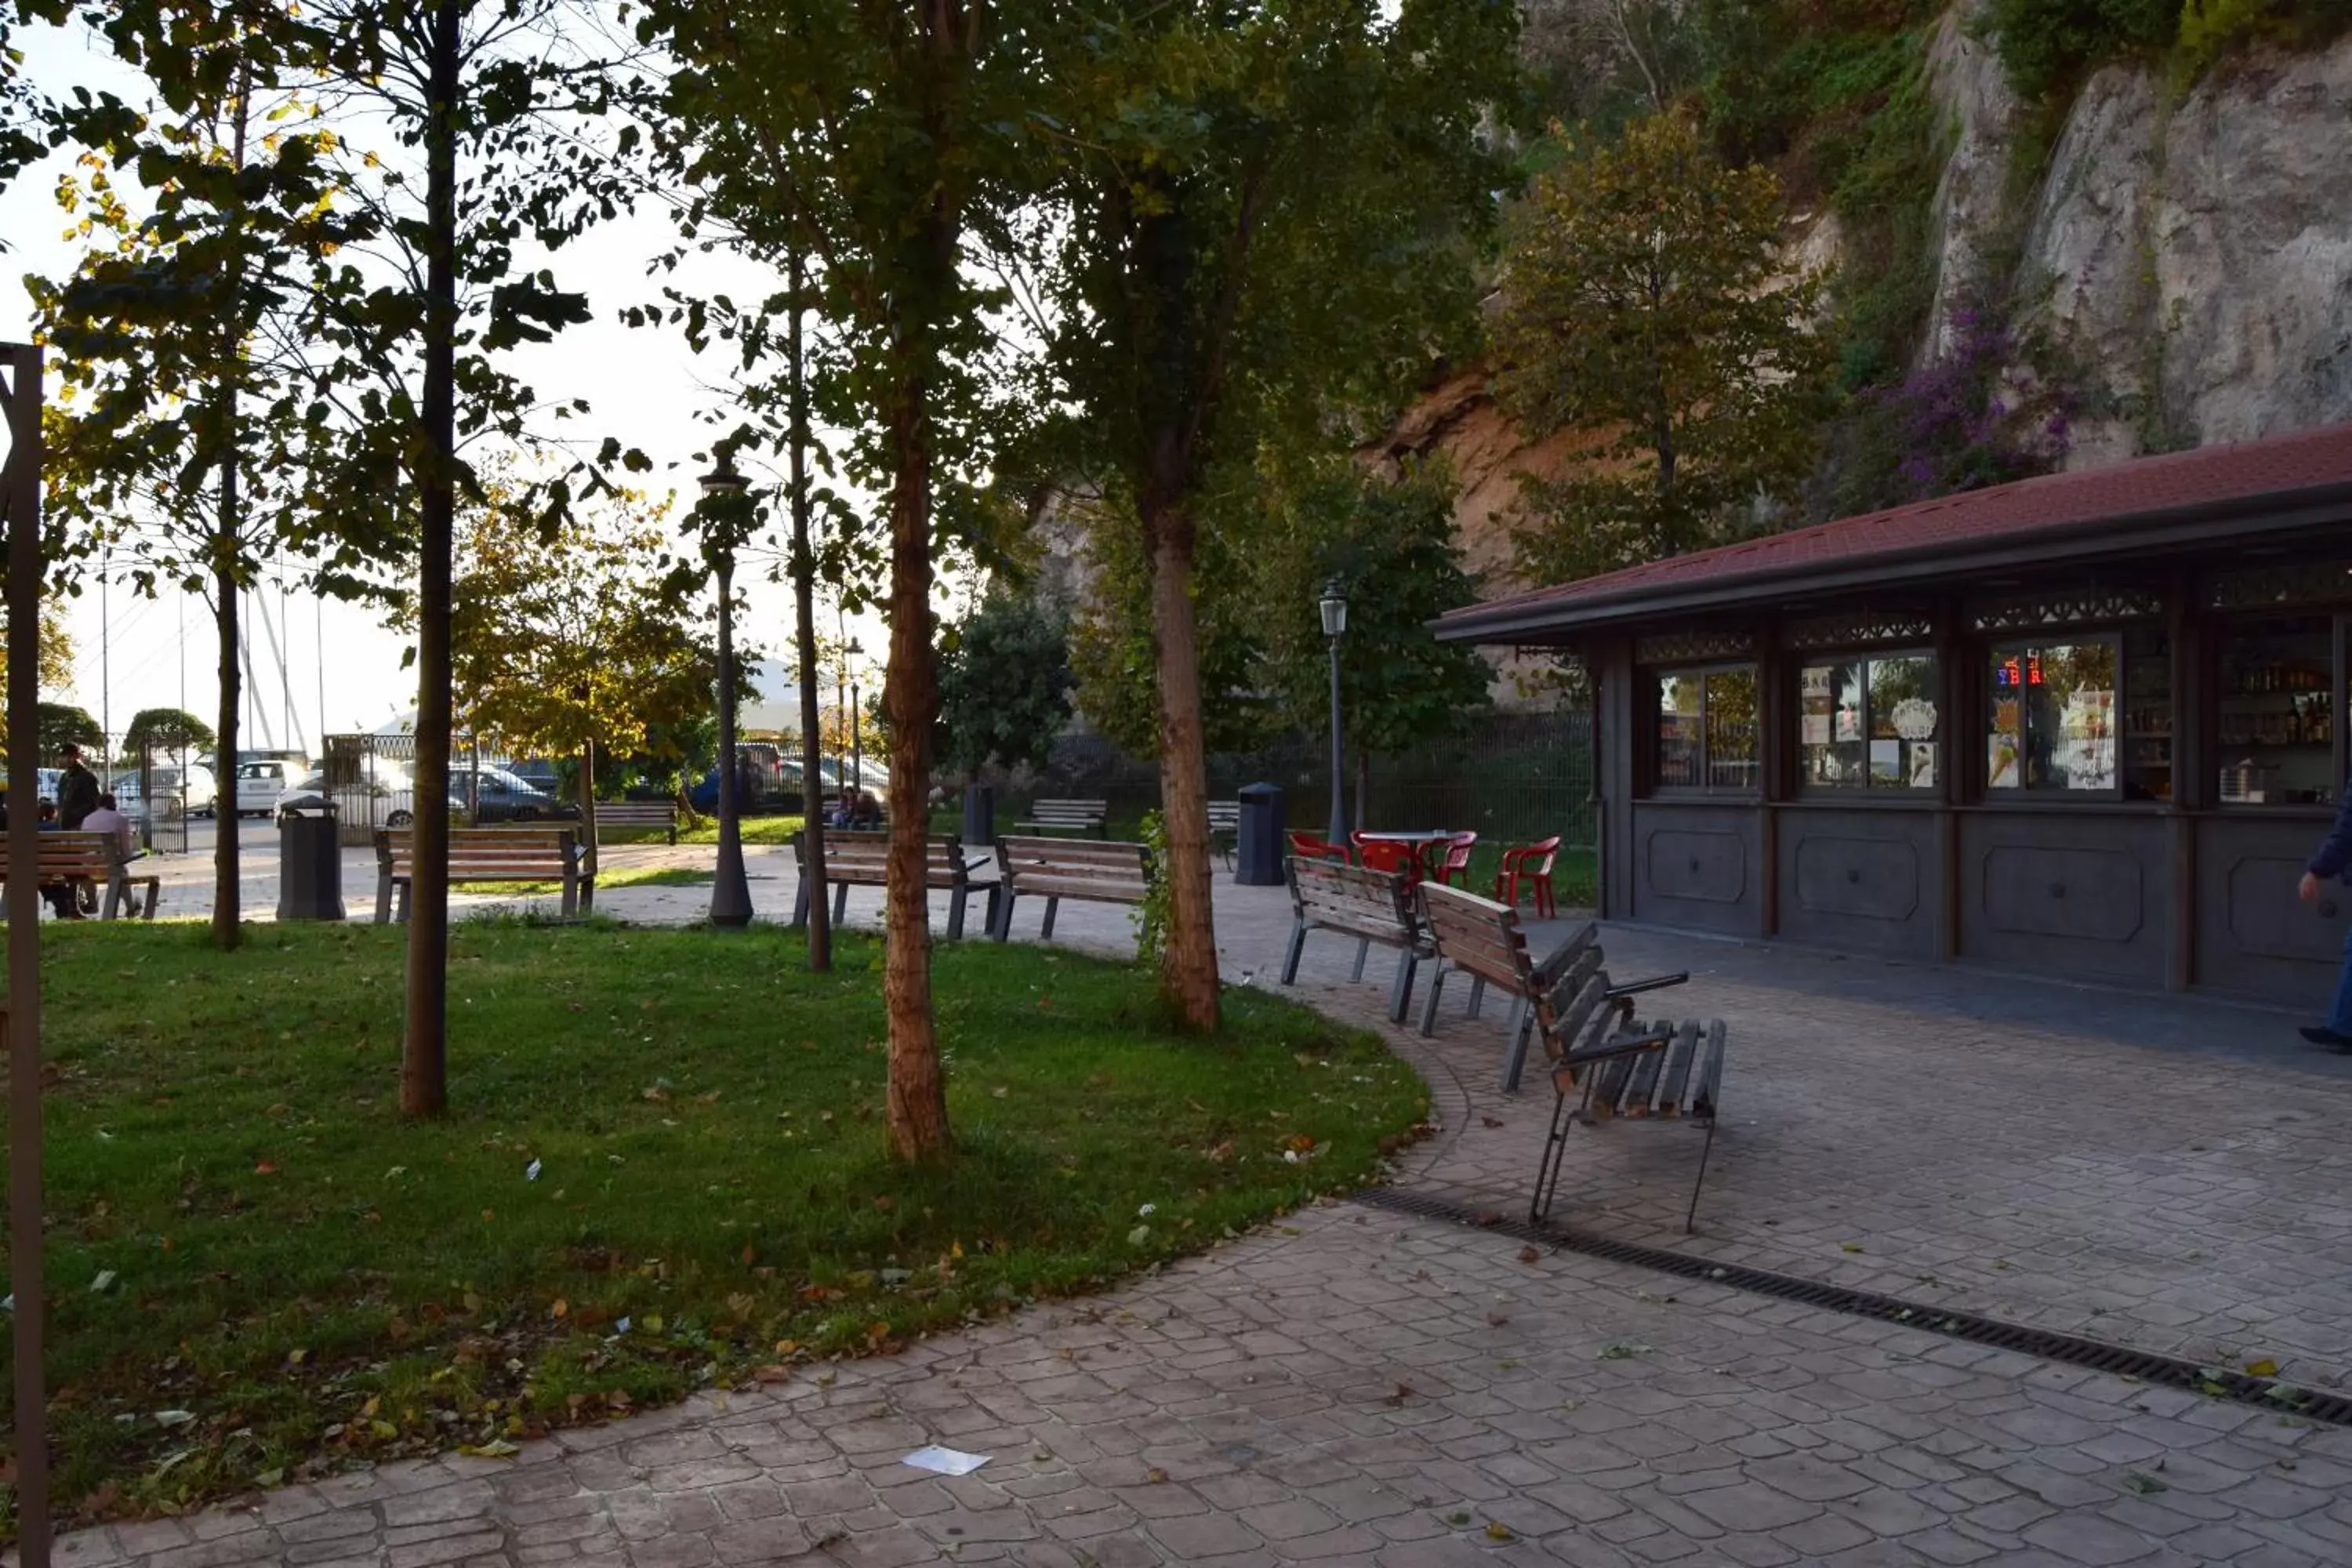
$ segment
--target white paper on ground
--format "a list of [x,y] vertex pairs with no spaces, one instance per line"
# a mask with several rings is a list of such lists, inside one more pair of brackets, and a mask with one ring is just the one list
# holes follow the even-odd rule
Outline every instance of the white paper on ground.
[[965,1452],[934,1445],[919,1448],[905,1456],[902,1462],[912,1467],[950,1476],[966,1476],[989,1462],[990,1456]]

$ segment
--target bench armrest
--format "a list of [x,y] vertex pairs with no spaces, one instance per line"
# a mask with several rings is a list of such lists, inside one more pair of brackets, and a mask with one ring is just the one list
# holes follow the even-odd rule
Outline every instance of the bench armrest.
[[1664,1047],[1674,1038],[1674,1032],[1670,1029],[1643,1033],[1617,1035],[1594,1046],[1570,1051],[1559,1058],[1560,1065],[1571,1068]]
[[1612,986],[1605,994],[1608,1000],[1613,1000],[1655,990],[1666,988],[1686,983],[1689,977],[1687,971],[1667,974],[1662,974]]

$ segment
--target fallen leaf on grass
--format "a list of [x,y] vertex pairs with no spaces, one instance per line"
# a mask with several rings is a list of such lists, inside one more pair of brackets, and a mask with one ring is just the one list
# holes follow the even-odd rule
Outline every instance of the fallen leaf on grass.
[[275,1162],[268,1160],[258,1161],[254,1169],[257,1175],[270,1175],[278,1173],[279,1168]]

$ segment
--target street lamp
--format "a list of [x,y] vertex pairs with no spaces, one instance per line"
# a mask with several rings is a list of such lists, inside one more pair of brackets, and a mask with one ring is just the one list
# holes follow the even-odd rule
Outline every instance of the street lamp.
[[850,710],[853,730],[853,793],[847,807],[853,817],[862,799],[862,729],[858,685],[859,672],[854,661],[862,657],[865,651],[858,641],[853,637],[845,652],[849,662]]
[[[715,928],[743,928],[750,922],[752,911],[741,847],[736,749],[736,694],[731,624],[731,584],[734,519],[715,516],[706,522],[705,542],[710,548],[718,585],[719,727],[719,846],[709,918]],[[749,493],[749,480],[735,468],[732,452],[722,447],[716,468],[698,480],[704,496],[719,511],[732,507]]]
[[1327,582],[1318,605],[1323,630],[1328,641],[1330,692],[1330,786],[1328,843],[1342,847],[1348,843],[1342,795],[1343,754],[1340,703],[1339,640],[1346,628],[1348,605],[1336,577]]

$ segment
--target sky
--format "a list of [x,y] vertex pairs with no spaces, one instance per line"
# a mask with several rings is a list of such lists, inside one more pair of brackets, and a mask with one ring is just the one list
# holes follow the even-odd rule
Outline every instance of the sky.
[[[587,292],[594,320],[512,355],[511,365],[543,395],[586,396],[593,409],[583,428],[641,447],[656,463],[648,489],[680,488],[690,503],[708,434],[696,415],[725,406],[724,365],[695,355],[674,331],[630,329],[615,319],[620,308],[653,298],[646,264],[672,241],[667,218],[649,211],[598,227],[552,258],[560,287]],[[320,733],[375,729],[415,706],[414,674],[402,667],[405,639],[384,626],[378,613],[268,584],[247,601],[252,691],[247,706],[248,745],[320,749]],[[92,583],[66,609],[76,654],[71,689],[44,696],[79,704],[120,731],[140,708],[183,705],[208,719],[216,702],[211,678],[216,640],[207,603],[169,589],[149,601],[121,583],[102,591]],[[73,270],[84,242],[65,240],[54,189],[69,159],[63,154],[27,171],[0,195],[0,341],[26,342],[33,329],[30,300],[20,280],[27,273],[62,279]],[[74,33],[30,27],[21,37],[30,78],[52,93],[81,84],[142,99],[140,79]],[[750,606],[737,640],[765,654],[783,651],[791,621],[791,593],[759,563],[738,570]],[[877,653],[887,643],[885,627],[872,616],[847,619],[846,632]],[[710,263],[689,285],[751,272],[740,262]],[[819,606],[820,630],[831,637],[837,620],[829,604]],[[878,660],[869,658],[868,686],[879,686]]]

